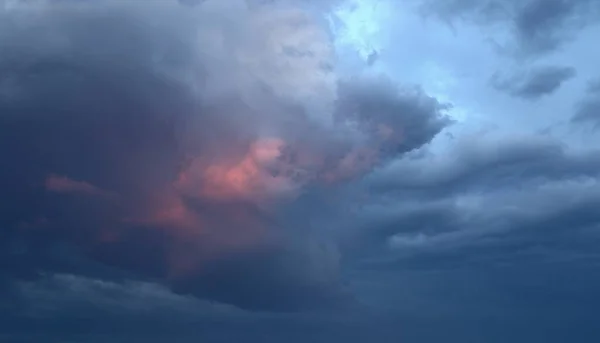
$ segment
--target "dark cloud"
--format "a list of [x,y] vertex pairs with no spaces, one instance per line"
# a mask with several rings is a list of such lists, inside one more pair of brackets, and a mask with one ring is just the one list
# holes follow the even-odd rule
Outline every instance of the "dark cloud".
[[[359,216],[346,219],[361,228],[346,233],[346,249],[356,268],[353,287],[363,292],[370,301],[384,307],[401,302],[405,311],[416,314],[434,308],[437,314],[450,317],[489,316],[509,317],[532,323],[529,318],[539,318],[547,324],[554,320],[569,322],[566,326],[586,330],[585,320],[600,302],[600,298],[594,289],[600,280],[592,275],[600,260],[595,248],[599,238],[600,218],[595,210],[600,200],[598,184],[600,156],[599,151],[577,152],[548,136],[493,138],[479,136],[461,139],[445,154],[402,159],[368,177],[365,185],[370,197]],[[528,329],[516,329],[525,336]]]
[[596,183],[600,156],[597,152],[582,154],[575,153],[545,137],[531,140],[493,141],[484,144],[482,139],[478,137],[478,146],[469,146],[469,142],[454,154],[433,161],[423,160],[398,162],[396,168],[374,175],[369,182],[369,190],[387,195],[382,205],[391,207],[390,211],[377,212],[371,222],[380,222],[377,226],[365,228],[354,242],[360,246],[369,243],[364,247],[372,254],[380,254],[382,245],[394,246],[391,255],[370,260],[376,264],[389,265],[389,268],[445,269],[506,266],[507,267],[549,263],[557,259],[566,264],[579,264],[590,268],[599,260],[593,248],[600,219],[594,211],[600,197]]
[[571,122],[577,124],[590,125],[594,131],[600,127],[600,83],[596,80],[591,80],[588,84],[586,91],[586,93],[581,101],[577,104],[576,113],[571,117]]
[[500,91],[505,92],[515,97],[531,100],[535,100],[553,93],[557,91],[563,83],[576,76],[575,68],[570,67],[546,66],[534,68],[530,70],[516,73],[508,76],[503,76],[497,73],[493,75],[491,80],[493,87]]
[[527,3],[521,8],[514,20],[514,24],[520,39],[523,41],[526,50],[544,52],[553,50],[557,48],[561,42],[565,40],[565,30],[569,29],[569,20],[576,16],[576,12],[581,4],[576,1],[554,0],[535,0]]
[[576,113],[571,119],[572,122],[577,123],[584,123],[590,125],[595,129],[600,128],[600,99],[591,97],[583,101],[579,105]]
[[17,288],[23,304],[8,317],[0,325],[0,335],[6,342],[37,340],[53,341],[76,340],[81,342],[130,339],[159,342],[168,341],[175,338],[182,341],[193,341],[208,339],[218,341],[261,341],[274,342],[283,340],[300,342],[309,339],[339,339],[350,342],[360,342],[368,338],[376,338],[383,342],[393,342],[397,331],[387,323],[382,323],[376,318],[357,320],[356,316],[332,313],[327,316],[314,313],[308,314],[280,314],[248,312],[235,307],[175,294],[168,289],[154,282],[126,280],[120,281],[92,278],[66,274],[48,274],[34,282],[18,282]]
[[370,136],[380,141],[380,148],[393,156],[419,148],[428,143],[453,121],[441,114],[452,106],[448,104],[440,103],[434,98],[427,95],[420,89],[406,89],[400,90],[389,80],[374,79],[366,81],[351,79],[340,84],[339,95],[338,117],[355,122]]
[[[502,140],[493,138],[483,141],[478,136],[463,139],[449,156],[432,160],[428,158],[409,160],[396,166],[373,176],[371,187],[381,192],[404,192],[414,190],[413,196],[422,191],[425,196],[428,191],[435,191],[434,198],[456,192],[485,191],[508,187],[520,187],[523,183],[534,182],[557,181],[584,176],[595,176],[599,162],[597,153],[577,154],[570,152],[561,142],[541,136],[535,137],[516,137],[510,140]],[[437,168],[427,168],[433,161]],[[402,174],[404,178],[394,178],[395,174]]]
[[453,20],[457,18],[472,20],[481,25],[488,25],[492,23],[507,23],[514,32],[514,37],[520,54],[537,55],[554,51],[570,39],[580,29],[590,23],[598,20],[598,3],[594,0],[529,0],[525,1],[503,0],[490,0],[482,1],[460,0],[447,1],[425,0],[424,5],[426,13],[434,13],[441,16],[446,20]]
[[[191,116],[206,117],[205,126],[221,112],[221,105],[211,112],[196,106],[188,85],[167,72],[193,72],[193,35],[186,33],[193,28],[183,14],[182,26],[167,17],[178,14],[179,8],[163,7],[170,14],[144,13],[137,7],[119,6],[105,8],[76,9],[66,8],[32,10],[30,14],[44,16],[26,33],[6,22],[7,29],[14,29],[14,35],[2,41],[16,57],[7,56],[3,63],[18,92],[3,98],[2,135],[2,159],[11,166],[3,171],[2,187],[12,200],[3,219],[9,227],[34,226],[28,230],[49,231],[58,239],[66,239],[84,247],[92,257],[106,263],[133,270],[150,277],[168,278],[183,262],[176,255],[190,248],[190,266],[181,266],[194,270],[196,261],[208,246],[244,244],[243,233],[258,235],[260,230],[271,230],[250,204],[225,203],[210,205],[222,212],[207,219],[214,228],[213,238],[192,237],[179,230],[179,226],[196,225],[194,213],[175,195],[164,200],[167,207],[163,209],[161,192],[167,192],[185,160],[186,149],[180,126],[197,120]],[[261,266],[262,261],[241,252],[240,261],[256,261],[238,268],[256,273],[259,281],[279,272]],[[231,128],[224,128],[221,139],[225,148],[236,149]],[[31,48],[35,40],[42,40],[49,35],[56,35],[56,46]],[[235,301],[236,287],[220,288],[223,300]],[[118,194],[114,199],[88,198],[101,190]],[[138,211],[144,217],[148,205],[150,211],[159,211],[156,215],[149,213],[147,221],[135,219]],[[258,287],[273,284],[266,281],[247,292],[263,292]],[[236,283],[234,273],[219,283]],[[186,292],[210,295],[186,285]],[[199,242],[189,247],[183,245],[183,239]],[[287,252],[280,250],[268,254],[274,258]],[[29,224],[37,218],[44,218],[44,222]],[[215,126],[214,132],[228,123],[224,122]],[[241,216],[231,222],[226,216]],[[27,45],[19,46],[19,40],[27,40]],[[157,196],[158,205],[154,205],[151,198]],[[188,282],[177,279],[176,284]],[[47,45],[55,43],[48,38]]]
[[[526,325],[522,322],[527,316],[520,315],[504,317],[490,315],[484,319],[460,317],[456,315],[445,318],[427,318],[397,314],[384,316],[368,316],[359,320],[351,315],[330,315],[326,318],[319,316],[253,314],[229,307],[200,301],[172,294],[166,289],[151,283],[133,282],[120,284],[93,279],[80,278],[69,275],[53,275],[36,284],[23,284],[21,292],[32,304],[26,311],[12,317],[10,322],[1,322],[2,337],[6,342],[65,341],[90,342],[141,340],[148,342],[166,342],[176,339],[183,342],[203,340],[223,341],[302,342],[307,340],[357,342],[375,339],[379,342],[396,342],[399,336],[408,342],[436,342],[446,337],[470,339],[489,339],[492,343],[527,338],[534,341],[560,341],[565,337],[596,338],[592,323],[584,322],[574,334],[570,332],[578,318],[564,314],[561,318],[548,316],[530,317]],[[483,272],[479,278],[462,284],[463,294],[470,293],[482,298],[488,295],[476,288],[488,283],[489,274]],[[461,277],[444,275],[444,289],[455,290],[456,282],[467,281]],[[424,289],[440,284],[440,275],[429,274],[429,287],[423,285]],[[514,285],[509,280],[519,279],[507,273],[507,281],[494,280],[508,288]],[[532,288],[520,291],[520,296],[537,297]],[[397,291],[403,288],[386,278],[388,285]],[[464,303],[463,308],[473,309],[472,304]],[[553,324],[551,328],[545,327],[549,322]],[[460,295],[447,291],[447,295]],[[412,274],[413,280],[419,276]],[[546,281],[552,280],[548,274]],[[561,281],[553,280],[553,285]],[[503,301],[511,301],[506,296]],[[377,276],[370,277],[377,281]]]
[[588,83],[587,91],[592,94],[600,92],[600,79],[593,79],[595,80],[590,80]]
[[66,274],[54,274],[45,276],[34,282],[22,282],[18,284],[19,293],[27,305],[23,308],[19,309],[20,315],[32,318],[51,318],[55,316],[69,316],[80,315],[93,318],[112,317],[118,316],[126,319],[132,316],[141,316],[146,312],[159,319],[167,320],[169,317],[176,316],[183,318],[194,315],[200,317],[208,315],[215,316],[241,316],[245,312],[230,306],[206,302],[194,298],[174,294],[167,289],[151,282],[130,281],[124,282],[101,280]]
[[[2,91],[0,101],[0,157],[7,166],[0,174],[0,184],[5,198],[0,219],[6,229],[3,245],[22,244],[24,251],[15,269],[32,279],[44,272],[86,273],[111,279],[98,264],[129,273],[134,278],[157,280],[174,291],[252,309],[284,311],[342,306],[352,302],[340,283],[338,249],[304,220],[286,217],[284,209],[294,209],[298,195],[322,188],[342,187],[395,157],[425,145],[449,123],[443,114],[445,107],[421,92],[406,92],[387,81],[356,77],[337,82],[325,64],[330,57],[327,37],[304,11],[262,8],[247,10],[244,5],[208,3],[193,10],[166,2],[142,7],[132,2],[120,3],[91,3],[85,6],[57,5],[27,7],[3,11],[1,49],[9,52],[0,59]],[[63,243],[77,248],[66,256],[55,249]],[[281,53],[284,45],[306,53],[292,55]]]

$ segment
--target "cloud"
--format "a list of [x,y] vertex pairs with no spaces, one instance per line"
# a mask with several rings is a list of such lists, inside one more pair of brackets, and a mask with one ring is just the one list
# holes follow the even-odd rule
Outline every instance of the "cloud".
[[422,2],[425,13],[433,13],[440,16],[446,20],[465,19],[486,26],[499,23],[505,24],[513,35],[514,42],[519,54],[531,55],[536,56],[554,51],[559,48],[570,39],[583,27],[598,20],[598,4],[593,0],[577,0],[573,1],[557,0],[530,0],[526,1],[500,0],[475,1],[469,0],[440,1],[436,0],[426,0]]
[[[446,115],[453,107],[419,88],[397,84],[391,77],[375,75],[373,67],[342,74],[336,64],[341,57],[319,15],[322,3],[208,0],[189,7],[175,2],[43,2],[0,11],[0,58],[0,188],[4,194],[0,210],[0,330],[5,340],[79,340],[173,340],[169,333],[184,341],[399,341],[437,342],[444,339],[487,341],[544,341],[583,334],[597,304],[598,222],[600,153],[591,145],[583,149],[569,144],[569,137],[511,132],[505,128],[477,132],[481,121],[496,123],[498,118],[479,117],[469,111],[485,112],[486,92],[457,102],[456,113],[470,112],[455,122]],[[569,67],[527,68],[501,79],[507,93],[532,99],[553,93],[569,76]],[[461,13],[483,5],[490,22],[514,25],[525,3],[446,2]],[[582,100],[596,99],[593,83]],[[458,83],[473,75],[455,70]],[[516,12],[504,13],[499,5],[514,6]],[[86,333],[88,337],[66,337],[67,333]],[[375,69],[384,70],[385,57]]]
[[[396,163],[372,176],[372,187],[382,191],[394,191],[397,186],[405,190],[434,190],[438,192],[445,190],[449,192],[475,190],[493,190],[502,187],[518,187],[519,183],[534,180],[541,175],[546,180],[560,180],[581,175],[593,176],[596,169],[597,157],[596,153],[582,154],[575,154],[564,146],[560,141],[542,136],[514,136],[507,138],[500,138],[493,136],[483,139],[478,135],[462,138],[450,151],[448,155],[408,160]],[[404,178],[393,178],[397,174],[403,174]],[[431,166],[431,162],[435,164],[436,168],[424,168]]]
[[[593,288],[600,280],[590,275],[600,261],[595,249],[600,219],[595,210],[600,201],[599,174],[600,153],[594,148],[584,151],[569,147],[562,141],[546,135],[505,135],[498,132],[487,132],[480,135],[464,136],[449,141],[443,150],[415,156],[405,156],[369,175],[355,191],[366,195],[367,200],[358,202],[356,197],[346,197],[356,208],[346,203],[344,208],[352,208],[340,223],[345,261],[354,267],[352,289],[377,306],[394,311],[430,316],[432,312],[450,318],[469,318],[483,316],[515,317],[519,323],[530,322],[527,318],[543,318],[544,326],[554,318],[572,318],[574,324],[587,317],[599,300]],[[548,281],[555,279],[575,280],[549,286]],[[584,298],[573,294],[588,294]]]
[[575,68],[570,67],[546,66],[532,69],[528,71],[521,71],[509,76],[502,76],[498,74],[494,74],[491,80],[493,87],[500,91],[505,92],[515,97],[531,100],[535,100],[553,93],[557,91],[563,83],[576,76]]
[[[511,264],[532,263],[541,263],[558,258],[575,263],[585,256],[592,258],[594,254],[587,242],[594,239],[594,231],[600,220],[592,209],[598,204],[598,166],[600,162],[598,151],[583,153],[571,151],[552,139],[541,136],[536,138],[516,137],[501,139],[476,137],[477,146],[467,139],[453,151],[445,156],[401,160],[369,177],[365,186],[378,201],[368,206],[364,214],[373,213],[364,220],[370,225],[354,233],[354,248],[372,258],[365,258],[369,263],[387,265],[391,268],[430,268],[443,269],[483,265],[496,266],[503,263]],[[382,246],[392,247],[391,252]]]
[[369,137],[373,137],[379,144],[384,153],[389,153],[393,157],[419,148],[428,143],[438,134],[453,122],[443,113],[452,105],[441,103],[436,99],[427,95],[420,89],[397,89],[390,80],[377,78],[373,79],[368,78],[364,81],[360,79],[353,79],[345,80],[340,86],[337,118],[349,120],[352,124],[356,125]]
[[518,13],[514,22],[519,37],[527,47],[526,50],[540,51],[542,52],[556,49],[565,38],[565,32],[564,30],[568,28],[569,20],[572,20],[580,4],[578,2],[558,0],[544,1],[536,0],[525,4]]
[[189,297],[174,294],[160,285],[142,281],[124,282],[87,278],[80,276],[64,274],[45,275],[40,281],[19,283],[18,288],[20,295],[28,307],[20,309],[22,315],[33,318],[50,318],[63,315],[72,316],[76,315],[88,317],[118,316],[126,318],[130,316],[137,316],[150,313],[154,316],[167,319],[171,316],[178,316],[182,317],[194,315],[198,316],[209,315],[243,315],[243,311],[230,306],[214,303],[205,302]]
[[18,285],[20,295],[27,303],[8,318],[0,316],[4,320],[0,325],[3,333],[1,337],[7,341],[29,342],[43,337],[47,341],[56,342],[72,339],[83,342],[96,342],[108,339],[119,341],[132,338],[149,342],[162,342],[176,338],[184,342],[207,339],[225,341],[245,340],[274,342],[281,341],[300,342],[307,339],[341,339],[348,342],[360,342],[369,337],[385,342],[393,342],[393,331],[388,326],[374,319],[365,322],[349,316],[330,315],[326,318],[314,313],[309,316],[297,314],[275,315],[271,313],[253,313],[230,306],[175,294],[168,289],[151,282],[135,281],[118,282],[65,274],[51,274],[35,282],[23,282]]
[[590,80],[588,83],[587,91],[590,93],[596,93],[600,92],[600,79],[592,79],[594,80]]
[[591,125],[594,130],[600,128],[600,100],[599,83],[595,80],[591,80],[588,84],[585,96],[583,98],[577,105],[576,113],[571,118],[571,123],[587,125]]
[[84,181],[80,181],[72,180],[67,177],[54,175],[50,175],[45,181],[45,186],[48,191],[59,193],[78,193],[92,195],[101,195],[106,194],[106,192],[91,184]]
[[595,130],[599,127],[600,115],[598,114],[600,110],[600,99],[590,98],[585,100],[580,104],[576,114],[570,120],[575,123],[584,123],[591,124]]
[[[447,106],[418,90],[404,89],[383,78],[337,75],[332,67],[334,56],[329,35],[308,12],[290,5],[248,7],[242,2],[207,2],[191,8],[164,1],[142,6],[134,2],[93,2],[75,5],[67,3],[29,5],[1,11],[1,47],[11,52],[0,59],[3,90],[0,96],[0,157],[9,166],[1,171],[0,186],[7,198],[0,220],[8,230],[4,242],[22,242],[27,249],[21,260],[34,277],[41,272],[81,273],[88,260],[128,272],[135,278],[152,278],[175,291],[251,309],[284,311],[341,306],[352,302],[340,280],[340,258],[336,242],[304,220],[286,214],[299,212],[303,198],[328,190],[332,195],[397,157],[424,146],[450,123],[444,113]],[[66,260],[55,256],[54,246],[67,243],[80,249]],[[110,192],[111,198],[59,196],[67,194],[103,195]]]

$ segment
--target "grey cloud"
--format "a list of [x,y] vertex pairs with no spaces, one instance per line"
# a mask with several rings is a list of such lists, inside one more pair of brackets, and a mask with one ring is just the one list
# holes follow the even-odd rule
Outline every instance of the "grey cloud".
[[401,302],[413,312],[428,309],[451,316],[469,316],[475,313],[506,317],[516,316],[531,324],[527,318],[572,318],[574,328],[600,303],[600,298],[594,289],[600,280],[591,274],[600,264],[600,257],[595,248],[599,239],[600,217],[595,209],[600,204],[599,171],[600,155],[598,151],[577,152],[546,136],[497,139],[477,136],[454,143],[455,147],[440,155],[400,160],[367,178],[365,186],[371,196],[360,215],[347,219],[361,227],[347,236],[347,253],[355,266],[355,288],[367,287],[372,290],[364,296],[381,307]]
[[590,80],[588,83],[587,92],[590,93],[596,93],[600,92],[600,79],[593,79],[595,80]]
[[399,89],[389,80],[372,79],[360,80],[350,79],[340,85],[337,118],[358,123],[362,130],[366,130],[369,136],[380,141],[381,149],[392,157],[419,148],[428,143],[445,128],[452,123],[451,119],[445,115],[445,111],[450,108],[450,104],[441,103],[434,98],[427,95],[420,89]]
[[[262,8],[253,11],[233,3],[211,2],[188,9],[165,1],[142,6],[135,2],[115,3],[93,3],[82,6],[36,6],[0,12],[3,35],[0,46],[9,53],[0,59],[3,90],[0,100],[0,157],[9,166],[0,172],[0,187],[5,195],[0,220],[5,228],[2,244],[24,246],[24,254],[9,253],[1,259],[8,261],[20,256],[15,266],[4,271],[9,278],[34,279],[44,272],[69,273],[92,277],[116,278],[115,273],[102,271],[96,264],[129,273],[129,277],[155,280],[177,292],[251,309],[285,311],[351,306],[353,301],[340,280],[340,261],[334,244],[303,220],[285,216],[281,208],[297,208],[294,199],[260,203],[261,181],[238,184],[240,173],[254,177],[262,159],[280,156],[265,168],[263,179],[273,183],[275,193],[298,189],[306,194],[322,188],[333,192],[347,181],[359,179],[375,167],[431,141],[449,122],[440,103],[420,91],[403,90],[387,81],[348,77],[339,83],[323,65],[331,57],[326,37],[303,11]],[[263,135],[280,135],[289,141],[291,154],[267,147],[253,152],[255,141]],[[306,160],[312,173],[308,178],[293,174]],[[286,44],[306,53],[289,56],[279,51]],[[80,249],[67,253],[55,249],[63,243]],[[211,181],[203,171],[210,166],[216,170]],[[228,196],[239,191],[250,193],[235,199]],[[229,182],[230,189],[221,190],[219,182]]]
[[451,22],[458,18],[473,20],[479,23],[483,24],[488,20],[504,20],[510,16],[510,1],[498,1],[456,0],[448,1],[426,0],[421,2],[421,9],[425,15],[429,15],[434,14],[446,21]]
[[563,83],[575,77],[576,73],[575,69],[571,67],[548,66],[544,67],[539,67],[526,71],[518,72],[508,76],[503,76],[497,73],[493,75],[491,80],[493,87],[500,91],[505,92],[513,96],[529,100],[535,100],[553,93],[559,89]]
[[593,0],[531,0],[525,1],[503,0],[472,1],[468,0],[441,1],[434,0],[425,0],[424,5],[425,13],[435,13],[448,20],[459,18],[470,20],[482,25],[487,25],[498,22],[507,24],[514,33],[514,38],[520,54],[533,55],[539,55],[556,50],[577,32],[581,28],[599,19],[598,12],[599,8],[597,2]]
[[600,126],[600,99],[594,98],[592,97],[581,102],[578,106],[577,113],[570,119],[574,123],[591,125],[594,129],[598,129]]
[[[0,48],[11,53],[0,57],[0,143],[2,204],[0,211],[0,341],[250,341],[437,342],[447,340],[498,342],[513,341],[596,341],[594,312],[598,304],[598,226],[600,152],[575,150],[547,136],[496,137],[489,133],[445,141],[439,134],[453,122],[444,114],[450,107],[418,89],[398,87],[389,80],[362,76],[332,75],[330,47],[304,13],[258,6],[249,13],[243,3],[213,0],[191,8],[168,4],[115,3],[108,7],[51,8],[20,12],[21,25],[12,20],[14,13],[2,12]],[[277,197],[211,197],[220,190],[203,193],[205,178],[193,179],[207,165],[216,166],[216,174],[244,180],[219,164],[221,157],[251,172],[262,168]],[[516,23],[517,13],[503,10],[501,2],[444,2],[459,12],[482,5],[487,17]],[[265,144],[253,152],[253,143],[263,136],[285,138],[287,146]],[[545,92],[540,79],[526,93]],[[436,138],[442,140],[433,152],[427,146]]]
[[75,339],[79,341],[97,341],[131,339],[160,342],[175,339],[182,341],[212,340],[219,341],[281,341],[300,342],[306,340],[343,340],[349,342],[361,342],[368,338],[376,338],[382,342],[393,342],[397,329],[375,318],[366,317],[358,319],[354,316],[336,312],[301,314],[276,314],[265,312],[250,312],[212,301],[203,301],[192,297],[179,295],[160,285],[150,281],[119,281],[84,277],[68,274],[49,274],[35,281],[18,282],[16,287],[24,304],[7,316],[1,311],[0,337],[8,343],[13,340],[26,341],[42,337],[46,341],[61,341]]
[[591,125],[593,130],[600,128],[600,82],[597,80],[592,80],[588,82],[586,93],[583,98],[577,105],[575,114],[571,118],[571,122],[575,124]]
[[553,0],[535,0],[527,3],[520,9],[514,21],[515,26],[520,39],[524,42],[526,50],[544,52],[556,49],[565,38],[564,36],[569,20],[576,15],[576,11],[580,5],[577,1]]
[[583,177],[595,177],[600,163],[600,156],[597,152],[587,153],[573,153],[558,141],[541,136],[535,137],[515,137],[510,141],[491,138],[486,140],[479,136],[462,139],[448,156],[410,160],[394,164],[378,173],[373,174],[369,184],[371,189],[383,192],[390,192],[412,196],[432,192],[432,199],[454,193],[467,192],[492,191],[499,188],[516,187],[543,182]]
[[207,302],[192,298],[175,294],[160,285],[149,282],[135,281],[122,282],[89,278],[65,274],[49,274],[36,281],[20,282],[17,287],[20,295],[27,306],[19,310],[21,315],[33,318],[50,318],[55,316],[74,315],[78,314],[86,317],[119,316],[126,317],[133,316],[139,316],[145,313],[152,313],[154,316],[168,318],[172,316],[226,316],[244,315],[244,312],[231,306]]
[[531,248],[547,249],[545,255],[539,254],[536,261],[572,256],[587,255],[592,263],[597,258],[589,242],[595,241],[595,229],[600,223],[600,219],[592,209],[597,206],[600,195],[597,182],[599,176],[600,154],[593,152],[581,154],[571,152],[555,142],[540,137],[533,139],[506,141],[470,146],[468,142],[454,153],[439,159],[440,164],[430,161],[399,161],[394,169],[373,175],[367,189],[385,194],[379,207],[390,209],[377,212],[378,224],[363,228],[354,242],[359,246],[371,242],[365,247],[377,257],[383,245],[397,246],[396,252],[387,257],[379,255],[384,263],[401,264],[424,263],[432,256],[457,255],[458,260],[447,259],[449,266],[441,262],[445,257],[436,258],[428,265],[433,268],[445,268],[473,263],[487,265],[512,259],[512,263],[523,263],[523,257],[516,253]]
[[[155,198],[176,178],[189,153],[209,152],[218,155],[228,148],[237,154],[248,138],[255,135],[257,124],[239,128],[243,121],[234,121],[236,113],[253,113],[242,100],[222,101],[211,97],[204,82],[205,69],[211,56],[202,55],[198,45],[207,42],[198,37],[196,15],[205,15],[165,4],[141,7],[133,3],[103,5],[97,3],[81,7],[36,7],[23,9],[22,22],[32,24],[24,30],[13,19],[14,11],[2,12],[3,37],[0,43],[9,53],[0,60],[3,80],[10,80],[11,92],[3,92],[0,157],[10,167],[2,168],[0,186],[5,197],[1,220],[7,234],[2,242],[24,241],[29,250],[15,267],[34,276],[46,270],[82,271],[68,263],[52,264],[38,256],[45,250],[55,259],[52,246],[66,240],[87,252],[74,255],[75,261],[90,258],[105,264],[132,271],[132,277],[158,278],[182,292],[240,303],[247,306],[290,309],[299,304],[309,306],[312,293],[320,299],[321,290],[311,285],[311,271],[303,260],[307,254],[300,248],[295,251],[286,247],[256,247],[257,252],[244,250],[227,257],[219,256],[217,241],[234,240],[253,225],[267,231],[276,229],[268,217],[247,203],[187,204],[198,213],[209,213],[213,232],[185,243],[178,236],[181,232],[163,223],[144,223],[129,219]],[[54,173],[115,194],[114,199],[103,199],[85,194],[50,194],[44,190],[45,178]],[[175,253],[186,254],[191,263],[218,250],[207,276],[194,274],[193,278],[172,278],[169,264]],[[226,83],[230,77],[213,66],[208,69]],[[279,275],[297,269],[296,279]],[[221,220],[237,215],[243,219],[226,223]],[[266,287],[283,288],[261,296]],[[239,281],[248,279],[246,289],[240,292]],[[232,56],[224,54],[218,58],[225,64]],[[285,300],[304,299],[293,305]],[[194,126],[193,136],[184,132]],[[221,115],[231,108],[230,117]],[[257,122],[266,123],[263,116]],[[273,293],[286,295],[278,298]]]

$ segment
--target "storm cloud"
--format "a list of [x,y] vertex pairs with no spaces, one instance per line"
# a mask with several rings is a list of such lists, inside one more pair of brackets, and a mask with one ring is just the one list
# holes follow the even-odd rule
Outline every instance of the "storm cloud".
[[[442,116],[443,106],[420,92],[403,94],[384,80],[359,77],[339,81],[323,65],[331,59],[326,37],[305,13],[295,10],[246,10],[243,6],[217,5],[193,12],[169,4],[139,5],[127,3],[110,5],[26,7],[4,12],[2,46],[11,53],[3,58],[4,82],[9,89],[2,97],[2,158],[9,167],[1,172],[7,212],[2,218],[14,237],[22,235],[22,227],[83,247],[93,259],[149,277],[162,279],[175,290],[251,308],[292,309],[342,300],[336,273],[335,248],[312,241],[316,235],[308,232],[297,238],[298,223],[280,216],[277,208],[291,206],[298,193],[351,181],[391,158],[426,144],[450,122]],[[306,54],[286,54],[288,46]],[[22,16],[19,22],[9,20],[18,15]],[[253,27],[252,36],[243,32]],[[224,16],[218,22],[210,16]],[[296,31],[285,31],[293,24]]]
[[[600,152],[597,148],[598,87],[594,79],[595,49],[587,49],[597,15],[596,1],[418,1],[402,3],[357,1],[105,1],[54,1],[1,1],[0,16],[0,340],[13,341],[189,341],[246,341],[437,342],[442,341],[551,342],[595,340],[595,309],[600,303],[598,269]],[[422,21],[423,10],[439,19]],[[569,37],[583,37],[581,43],[567,44]],[[376,50],[377,64],[365,51]]]

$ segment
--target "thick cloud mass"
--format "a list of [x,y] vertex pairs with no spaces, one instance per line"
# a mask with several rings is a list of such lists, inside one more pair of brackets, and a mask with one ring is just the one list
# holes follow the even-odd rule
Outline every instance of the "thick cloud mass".
[[[22,236],[45,237],[81,247],[91,259],[147,277],[162,280],[176,291],[222,301],[245,307],[283,310],[326,305],[341,301],[343,292],[336,277],[336,254],[307,228],[278,214],[279,208],[292,206],[300,193],[353,180],[390,159],[428,143],[448,122],[442,115],[443,106],[420,92],[403,94],[386,80],[364,80],[360,77],[340,82],[327,65],[333,58],[326,35],[302,10],[259,8],[250,12],[242,6],[216,4],[191,12],[175,5],[161,4],[142,6],[127,3],[110,5],[22,7],[3,13],[2,62],[2,158],[7,164],[1,178],[6,201],[2,221],[9,234],[4,243]],[[29,249],[45,249],[53,242],[46,240]]]
[[[589,44],[600,10],[597,1],[436,0],[390,1],[207,0],[203,1],[15,0],[0,3],[0,341],[125,341],[322,342],[598,342],[595,311],[600,303],[598,270],[600,152],[597,148],[600,100],[594,49]],[[423,9],[437,17],[422,20]]]

